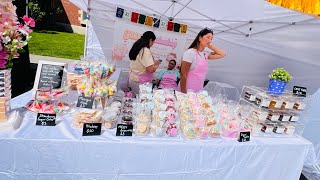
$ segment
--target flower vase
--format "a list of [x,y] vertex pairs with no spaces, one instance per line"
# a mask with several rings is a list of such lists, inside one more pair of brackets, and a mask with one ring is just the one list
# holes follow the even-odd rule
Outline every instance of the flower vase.
[[269,86],[268,91],[273,94],[277,95],[281,95],[284,92],[286,84],[288,83],[280,80],[270,79],[269,82]]
[[11,69],[2,69],[4,70],[0,70],[0,122],[6,121],[10,110],[11,89]]

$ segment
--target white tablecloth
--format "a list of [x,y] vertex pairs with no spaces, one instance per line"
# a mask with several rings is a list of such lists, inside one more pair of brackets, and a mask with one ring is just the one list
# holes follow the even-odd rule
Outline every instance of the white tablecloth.
[[[311,145],[308,141],[300,137],[286,138],[254,138],[249,142],[239,143],[235,140],[226,139],[194,140],[185,141],[181,138],[119,137],[114,136],[114,131],[104,130],[102,136],[82,137],[81,130],[71,127],[72,118],[68,115],[58,117],[58,124],[54,127],[43,127],[35,125],[35,114],[26,111],[21,127],[16,131],[8,133],[0,133],[0,147],[1,151],[0,162],[0,179],[57,179],[61,180],[68,179],[108,179],[166,180],[170,179],[179,180],[185,180],[194,179],[198,180],[213,179],[225,180],[230,179],[245,180],[249,179],[262,180],[268,179],[277,180],[292,180],[299,179],[304,162]],[[27,93],[12,100],[12,108],[18,108],[27,103],[30,98],[31,93]]]

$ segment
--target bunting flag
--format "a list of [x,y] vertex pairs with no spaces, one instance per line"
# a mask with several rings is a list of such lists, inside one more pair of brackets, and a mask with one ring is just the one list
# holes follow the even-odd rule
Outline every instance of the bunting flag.
[[160,24],[160,19],[154,18],[153,21],[154,21],[153,26],[154,27],[159,28]]
[[[152,26],[156,28],[164,29],[170,31],[178,32],[182,33],[186,33],[187,31],[187,25],[185,24],[176,23],[172,21],[164,21],[152,16],[147,16],[143,14],[140,14],[136,12],[132,12],[128,10],[118,7],[117,6],[116,13],[116,17],[121,18],[128,21],[135,23],[143,24],[147,26]],[[272,0],[274,1],[276,0]]]
[[174,32],[180,32],[180,26],[182,26],[178,23],[174,23]]
[[137,23],[139,18],[139,14],[135,12],[132,12],[131,15],[131,22]]
[[171,21],[169,21],[167,25],[167,30],[169,31],[173,31],[174,23]]
[[167,22],[165,21],[160,20],[160,28],[163,29],[167,29]]
[[129,21],[131,20],[131,12],[127,10],[124,10],[123,18]]
[[181,29],[180,27],[181,33],[186,33],[187,31],[188,26],[185,24],[181,24]]
[[146,16],[147,15],[140,14],[138,23],[141,24],[145,24]]
[[145,21],[145,25],[150,26],[154,25],[153,24],[153,17],[149,16],[147,16]]
[[124,13],[124,9],[122,8],[117,7],[116,16],[116,17],[121,18],[123,17]]

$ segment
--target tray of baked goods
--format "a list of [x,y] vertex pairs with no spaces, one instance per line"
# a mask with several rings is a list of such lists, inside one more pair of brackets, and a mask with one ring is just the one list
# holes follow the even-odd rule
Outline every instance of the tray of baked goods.
[[238,112],[239,116],[251,123],[252,129],[251,131],[253,136],[274,137],[290,137],[296,134],[300,135],[303,133],[304,127],[303,123],[300,122],[300,114],[292,111],[279,111],[270,109],[262,108],[246,100],[241,98],[239,102],[240,109]]
[[285,137],[289,137],[297,134],[300,135],[303,133],[304,127],[303,118],[301,118],[308,106],[310,98],[308,96],[304,97],[295,96],[292,92],[284,91],[281,95],[277,95],[267,91],[266,89],[253,86],[244,86],[242,90],[241,95],[239,102],[240,107],[245,110],[239,114],[244,118],[250,119],[251,122],[253,122],[252,135],[257,136]]
[[241,99],[243,99],[252,104],[260,108],[279,112],[292,112],[299,113],[305,110],[306,110],[309,97],[308,96],[304,97],[301,97],[293,95],[292,93],[288,91],[284,91],[281,95],[276,95],[270,92],[269,92],[265,89],[253,86],[244,86],[242,90],[241,97]]

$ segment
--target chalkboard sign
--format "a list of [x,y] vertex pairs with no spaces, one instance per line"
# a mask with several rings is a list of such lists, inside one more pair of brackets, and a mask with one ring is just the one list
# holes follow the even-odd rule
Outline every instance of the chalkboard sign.
[[240,132],[238,139],[239,142],[245,142],[250,141],[250,132]]
[[79,96],[78,99],[77,104],[76,106],[81,108],[85,108],[92,109],[94,101],[94,98],[90,97]]
[[53,89],[58,89],[62,87],[63,83],[64,73],[65,63],[52,62],[48,61],[39,61],[36,75],[34,85],[34,91],[38,90],[38,89],[46,87],[51,87],[51,85]]
[[100,123],[84,123],[83,128],[83,134],[81,135],[86,136],[102,135],[101,134],[101,130],[102,124]]
[[131,125],[122,124],[118,124],[117,127],[116,136],[132,136],[133,132],[133,127],[132,123]]
[[305,87],[294,86],[293,89],[293,94],[300,97],[306,97],[307,92],[307,88]]
[[52,83],[52,87],[53,89],[57,89],[61,88],[62,83],[63,73],[64,66],[55,65],[43,64],[41,70],[39,81],[38,88],[39,89],[43,87],[50,87]]
[[55,114],[39,113],[37,114],[36,125],[43,126],[54,126],[56,125],[55,120],[56,122],[56,114]]

